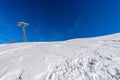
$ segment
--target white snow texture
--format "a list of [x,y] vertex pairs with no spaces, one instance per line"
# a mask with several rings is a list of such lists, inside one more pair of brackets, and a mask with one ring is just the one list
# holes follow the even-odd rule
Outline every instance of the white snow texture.
[[120,80],[120,33],[119,33],[111,35],[93,38],[75,39],[66,41],[56,42],[45,42],[23,43],[5,44],[1,44],[0,47],[0,80]]

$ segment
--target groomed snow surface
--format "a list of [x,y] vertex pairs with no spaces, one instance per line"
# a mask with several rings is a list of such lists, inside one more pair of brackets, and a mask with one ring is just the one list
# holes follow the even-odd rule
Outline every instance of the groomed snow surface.
[[118,33],[119,34],[115,34],[107,36],[93,38],[77,39],[59,42],[51,42],[41,43],[43,42],[37,43],[20,43],[8,44],[4,44],[0,45],[0,80],[120,80],[120,34]]

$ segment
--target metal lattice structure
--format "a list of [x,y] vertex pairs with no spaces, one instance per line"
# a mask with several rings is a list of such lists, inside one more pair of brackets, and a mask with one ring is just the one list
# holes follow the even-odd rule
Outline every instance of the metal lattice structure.
[[26,36],[25,27],[26,27],[30,24],[23,22],[18,22],[17,26],[21,26],[22,28],[24,38],[24,42],[28,41],[27,40]]

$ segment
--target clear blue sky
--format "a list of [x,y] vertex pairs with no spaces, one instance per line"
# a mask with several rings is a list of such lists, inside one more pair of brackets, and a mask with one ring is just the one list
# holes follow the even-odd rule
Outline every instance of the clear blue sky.
[[120,0],[0,0],[0,43],[5,43],[12,40],[19,42],[22,42],[23,40],[22,30],[21,27],[16,26],[17,22],[21,21],[25,21],[29,23],[31,25],[26,28],[27,38],[27,39],[29,42],[34,41],[57,41],[70,39],[77,38],[92,37],[116,33],[120,32]]

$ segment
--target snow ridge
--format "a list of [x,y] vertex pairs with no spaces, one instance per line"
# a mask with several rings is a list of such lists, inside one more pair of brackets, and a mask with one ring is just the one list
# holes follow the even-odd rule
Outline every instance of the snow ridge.
[[62,42],[48,43],[36,43],[16,44],[10,44],[2,46],[0,46],[0,80],[120,80],[120,39],[117,34],[117,39],[111,37],[111,40],[110,37],[106,39],[105,37],[101,39],[100,38],[92,39],[79,39]]
[[[45,77],[41,77],[38,79],[35,80],[120,80],[120,67],[117,65],[120,65],[119,58],[113,59],[115,58],[112,59],[113,56],[111,55],[114,53],[110,53],[106,55],[110,57],[106,57],[104,54],[106,51],[106,53],[110,51],[106,50],[112,47],[113,49],[115,49],[110,52],[118,50],[115,48],[117,48],[120,43],[118,40],[114,40],[108,41],[104,40],[106,41],[97,41],[95,46],[94,44],[94,48],[83,48],[79,53],[75,59],[66,59],[60,64],[56,65],[53,69],[49,71],[42,75]],[[104,51],[104,53],[102,54],[99,53],[101,52]],[[116,59],[118,60],[118,63],[116,63]],[[119,42],[119,44],[116,44],[116,42]],[[112,45],[113,43],[114,45],[114,46]],[[120,52],[120,50],[118,51],[119,52]],[[85,54],[87,53],[88,55]],[[45,74],[48,73],[50,74]],[[89,53],[90,51],[90,55]],[[120,54],[120,53],[117,53],[119,54]],[[110,46],[111,45],[113,46]]]

